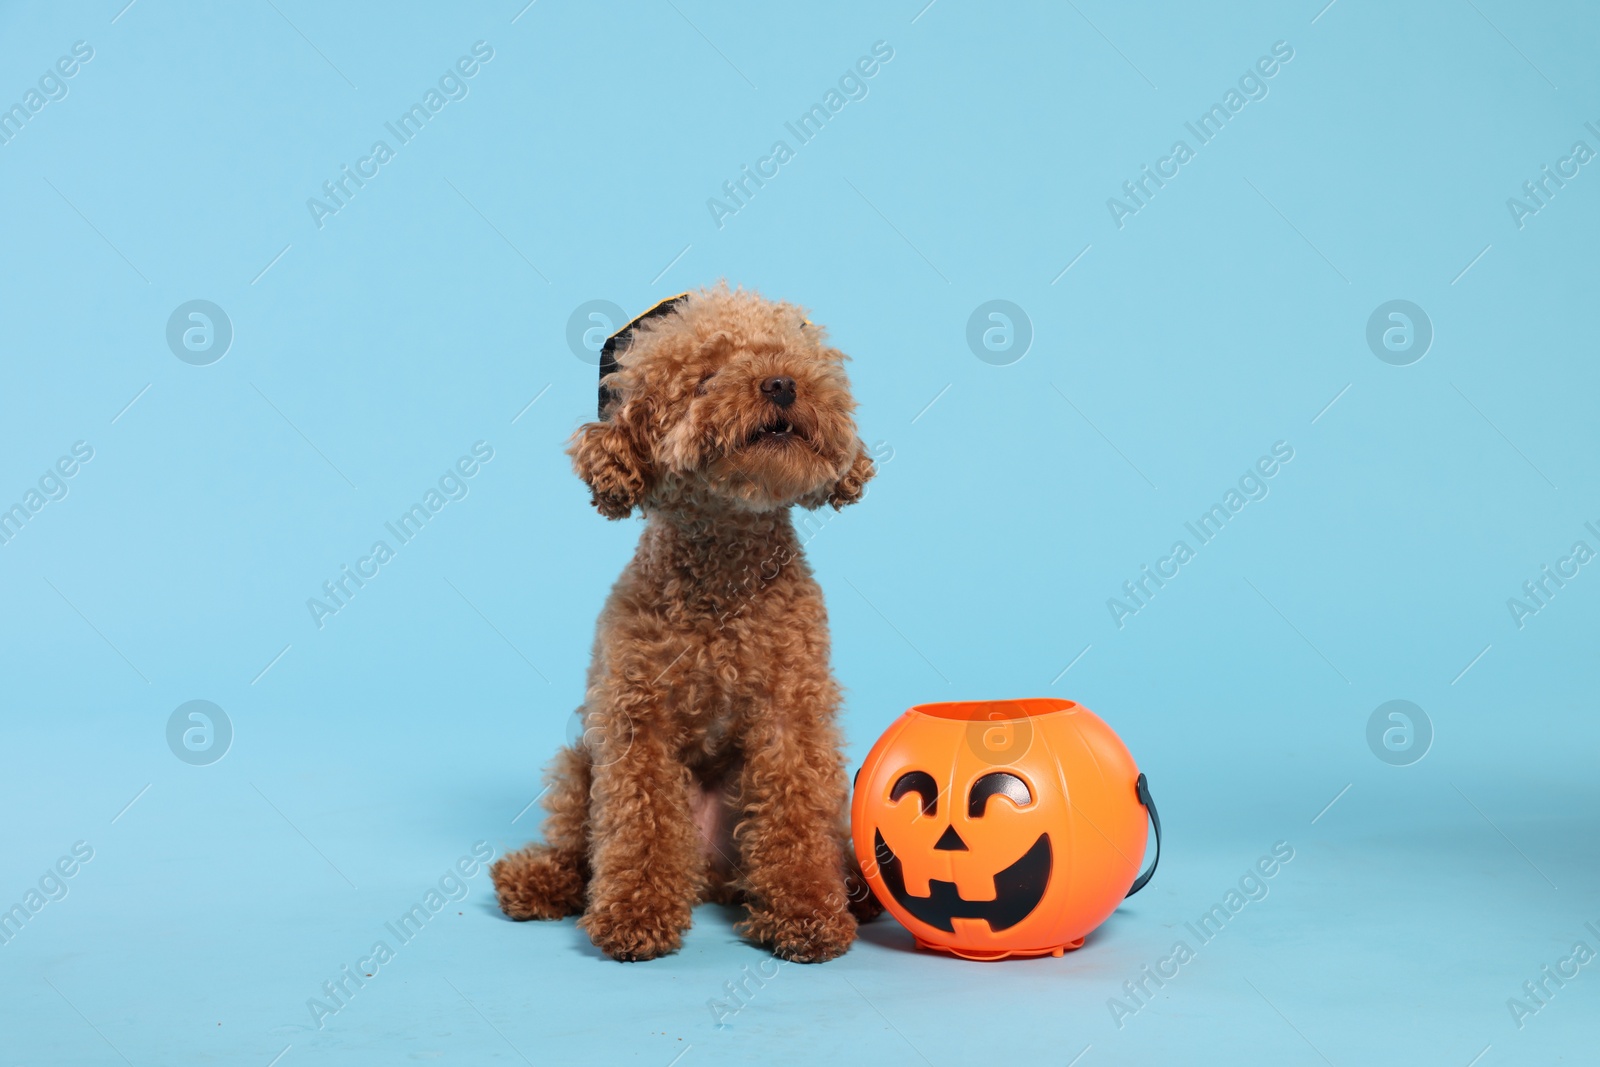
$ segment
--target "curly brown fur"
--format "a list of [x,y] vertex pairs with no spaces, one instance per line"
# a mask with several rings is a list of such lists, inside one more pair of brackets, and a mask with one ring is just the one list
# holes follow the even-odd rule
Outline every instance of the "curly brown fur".
[[821,962],[848,950],[857,924],[880,910],[854,868],[847,842],[847,783],[835,721],[841,693],[830,671],[825,607],[789,515],[790,506],[839,508],[860,498],[875,469],[857,434],[843,355],[793,306],[722,287],[693,294],[670,314],[641,323],[606,383],[614,399],[604,420],[580,427],[568,449],[601,514],[619,520],[639,508],[647,519],[635,556],[614,587],[599,619],[582,715],[586,731],[579,745],[563,750],[550,769],[545,842],[506,856],[492,868],[501,908],[515,920],[583,913],[580,925],[599,948],[618,960],[648,959],[676,950],[701,899],[744,904],[740,931],[785,959]]

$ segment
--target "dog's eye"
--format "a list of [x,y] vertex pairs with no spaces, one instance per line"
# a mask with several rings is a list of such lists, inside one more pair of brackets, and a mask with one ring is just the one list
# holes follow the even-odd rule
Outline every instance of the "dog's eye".
[[991,772],[980,777],[973,785],[969,798],[969,817],[976,818],[983,816],[989,799],[997,795],[1004,795],[1017,807],[1025,806],[1033,800],[1029,786],[1019,777],[1008,772]]
[[716,371],[712,371],[703,374],[696,386],[696,395],[704,395],[708,390],[710,381],[716,376]]
[[921,810],[924,815],[931,816],[935,814],[937,809],[938,787],[932,776],[924,771],[911,771],[903,774],[897,779],[891,791],[890,798],[891,803],[897,801],[907,793],[912,792],[919,794]]

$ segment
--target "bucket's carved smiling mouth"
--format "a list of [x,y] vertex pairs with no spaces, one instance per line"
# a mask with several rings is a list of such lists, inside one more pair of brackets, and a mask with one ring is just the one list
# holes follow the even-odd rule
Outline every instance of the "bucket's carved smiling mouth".
[[875,831],[875,857],[884,883],[897,902],[919,921],[944,932],[953,932],[952,918],[984,919],[994,933],[1016,925],[1034,911],[1046,892],[1052,866],[1052,852],[1048,833],[1043,833],[1020,859],[994,875],[995,899],[988,901],[969,901],[962,898],[953,882],[930,879],[928,897],[918,897],[907,893],[901,861],[888,846],[880,831]]

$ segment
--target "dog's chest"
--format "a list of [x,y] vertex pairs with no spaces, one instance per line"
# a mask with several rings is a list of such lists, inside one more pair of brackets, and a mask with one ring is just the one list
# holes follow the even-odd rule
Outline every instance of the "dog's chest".
[[655,685],[664,697],[666,721],[674,724],[680,732],[681,755],[692,766],[710,766],[736,754],[739,738],[744,734],[751,698],[751,687],[759,682],[759,672],[751,665],[763,656],[759,637],[743,642],[729,640],[727,631],[712,627],[681,631],[685,649]]
[[716,762],[720,757],[730,754],[742,726],[743,714],[736,681],[721,671],[703,668],[686,670],[674,685],[667,688],[672,720],[682,724],[686,732],[685,749],[692,763]]

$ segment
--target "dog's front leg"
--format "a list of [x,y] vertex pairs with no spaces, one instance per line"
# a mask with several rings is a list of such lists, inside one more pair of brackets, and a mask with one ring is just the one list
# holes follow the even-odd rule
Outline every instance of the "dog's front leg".
[[750,915],[738,925],[740,932],[771,949],[779,957],[798,962],[821,962],[844,954],[855,938],[856,923],[849,910],[842,839],[846,785],[837,734],[830,717],[837,698],[830,692],[803,692],[797,687],[755,710],[744,740],[741,798],[745,818],[736,832]]
[[647,696],[613,695],[590,721],[608,738],[594,763],[590,815],[590,879],[587,908],[580,924],[597,947],[616,960],[648,960],[675,951],[691,922],[691,910],[701,894],[703,874],[690,801],[691,774],[662,738],[654,702]]

